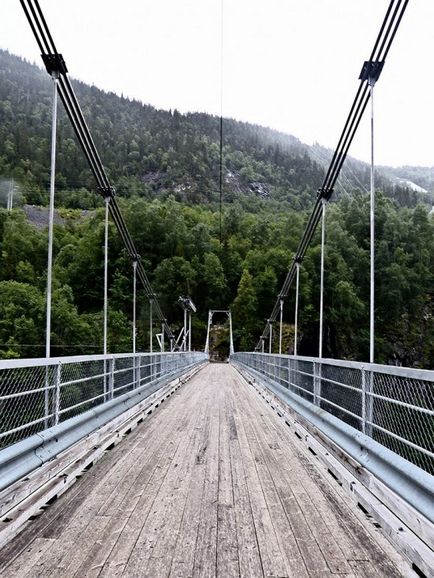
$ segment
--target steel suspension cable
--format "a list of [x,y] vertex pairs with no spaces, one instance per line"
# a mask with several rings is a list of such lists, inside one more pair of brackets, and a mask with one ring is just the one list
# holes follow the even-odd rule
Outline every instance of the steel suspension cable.
[[293,260],[278,296],[274,307],[255,349],[260,351],[261,345],[270,333],[272,323],[276,320],[280,310],[280,299],[287,297],[292,284],[296,276],[297,267],[303,260],[314,235],[321,217],[323,200],[328,201],[333,194],[335,185],[370,98],[369,81],[374,77],[377,81],[408,4],[408,0],[391,0],[382,23],[369,59],[364,64],[359,78],[360,82],[343,129],[322,184],[318,191],[317,198],[294,256]]
[[110,198],[109,207],[111,217],[120,235],[129,256],[132,260],[137,262],[137,274],[148,298],[153,300],[155,313],[162,324],[170,341],[174,336],[157,300],[131,236],[116,199],[115,189],[111,184],[101,160],[80,106],[70,81],[67,75],[68,71],[62,56],[58,52],[39,4],[38,0],[20,0],[21,5],[40,50],[47,72],[51,75],[56,72],[59,77],[59,94],[70,122],[97,184],[99,193],[105,198]]

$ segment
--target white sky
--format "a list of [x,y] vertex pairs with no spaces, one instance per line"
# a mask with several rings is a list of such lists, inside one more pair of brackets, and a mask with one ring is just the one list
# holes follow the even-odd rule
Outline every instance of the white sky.
[[[363,61],[368,59],[390,0],[223,0],[223,115],[268,126],[292,134],[308,144],[316,142],[334,149],[358,86],[358,77]],[[71,75],[101,88],[141,100],[159,108],[220,113],[220,36],[221,0],[39,0],[59,51],[63,54]],[[380,164],[434,165],[432,142],[434,127],[432,57],[434,53],[434,0],[410,0],[381,77],[375,89],[376,124],[376,161]],[[18,0],[0,0],[0,46],[41,65],[38,49]],[[350,151],[351,155],[364,160],[369,160],[369,139],[367,115]]]

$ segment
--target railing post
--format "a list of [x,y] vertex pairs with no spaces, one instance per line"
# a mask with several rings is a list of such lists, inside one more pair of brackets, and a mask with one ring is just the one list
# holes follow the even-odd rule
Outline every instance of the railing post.
[[365,407],[366,417],[365,434],[372,438],[373,433],[373,429],[372,425],[374,417],[374,407],[373,409],[374,400],[372,395],[374,392],[374,371],[371,369],[369,372],[369,377],[366,381],[366,394]]
[[140,386],[140,356],[136,355],[134,358],[135,375],[134,378],[135,384],[135,388],[139,388]]
[[115,358],[111,357],[109,361],[109,381],[108,394],[108,398],[109,400],[113,399],[114,395],[114,382],[115,362]]
[[372,398],[373,386],[374,374],[372,370],[367,373],[364,365],[361,370],[362,372],[362,432],[372,438],[373,407],[373,396]]
[[322,369],[322,363],[314,362],[314,377],[313,382],[314,388],[314,405],[320,406],[321,391]]
[[59,423],[60,401],[60,395],[61,373],[61,367],[62,365],[60,360],[56,367],[55,387],[54,392],[54,401],[53,405],[54,421],[53,425],[57,425]]
[[45,377],[44,400],[44,427],[46,430],[49,426],[49,391],[49,381],[50,383],[49,374],[49,370],[50,366],[48,364],[45,369]]
[[288,358],[288,369],[287,373],[288,385],[288,389],[291,390],[291,384],[292,380],[291,376],[292,370],[292,359],[290,358]]

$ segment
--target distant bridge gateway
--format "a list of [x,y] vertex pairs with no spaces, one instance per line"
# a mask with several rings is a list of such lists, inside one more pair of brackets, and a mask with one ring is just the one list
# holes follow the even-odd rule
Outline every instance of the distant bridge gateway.
[[[55,357],[50,356],[52,220],[50,225],[47,292],[47,338],[45,358],[0,360],[0,577],[133,577],[322,577],[342,575],[348,578],[434,576],[434,371],[374,364],[374,197],[373,162],[371,169],[371,302],[369,363],[327,358],[322,355],[325,225],[326,206],[366,106],[373,98],[373,90],[408,2],[391,0],[369,61],[364,62],[356,97],[291,267],[254,352],[235,352],[231,309],[210,309],[204,351],[191,351],[191,315],[197,309],[190,297],[179,297],[185,321],[177,340],[163,313],[127,227],[68,77],[65,62],[57,50],[37,0],[20,0],[53,82],[53,130],[51,204],[54,192],[57,92],[60,96],[105,202],[104,346],[102,355]],[[107,348],[108,220],[111,214],[133,266],[133,325],[131,353],[111,354]],[[317,357],[300,356],[297,351],[300,266],[320,220],[322,224],[319,348]],[[210,335],[214,314],[228,317],[230,364],[210,364]],[[142,284],[150,310],[150,352],[138,352],[136,346],[136,305],[137,279]],[[282,307],[295,281],[294,355],[282,354]],[[279,354],[272,353],[273,326],[279,326]],[[159,322],[157,337],[159,352],[153,349],[155,319]]]

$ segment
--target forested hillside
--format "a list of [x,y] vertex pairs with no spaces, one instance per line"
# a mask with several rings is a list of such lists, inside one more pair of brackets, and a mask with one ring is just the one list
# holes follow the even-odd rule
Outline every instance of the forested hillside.
[[[176,303],[179,295],[190,294],[199,308],[193,322],[193,343],[198,349],[204,346],[208,308],[232,307],[236,349],[250,349],[256,344],[290,264],[317,189],[323,177],[327,151],[310,149],[296,139],[260,127],[224,120],[225,198],[221,244],[219,237],[218,188],[219,146],[218,118],[207,115],[161,111],[76,82],[76,89],[102,158],[118,190],[120,205],[163,309],[175,329],[181,325],[182,311]],[[389,198],[397,192],[384,176],[377,209],[377,361],[429,368],[434,366],[434,224],[427,205],[413,206],[417,199],[403,189],[399,203]],[[54,355],[101,352],[102,346],[103,246],[103,211],[91,177],[65,118],[60,118],[56,204],[61,218],[55,228],[54,300],[53,307],[53,351]],[[326,267],[325,356],[368,359],[369,233],[369,198],[364,192],[365,167],[353,163],[339,195],[328,210]],[[44,71],[4,52],[0,52],[0,174],[6,190],[12,183],[22,202],[43,206],[47,201],[51,107],[49,79]],[[0,209],[0,356],[42,356],[44,351],[44,303],[47,231],[30,223],[19,207],[10,213]],[[110,275],[109,350],[131,351],[132,269],[113,226],[110,231]],[[300,312],[301,354],[317,355],[320,241],[315,239],[302,266]],[[148,302],[140,296],[138,348],[148,347]],[[284,351],[293,350],[293,298],[285,304]],[[95,209],[84,216],[78,209]]]
[[[192,203],[217,201],[219,194],[219,118],[205,114],[195,113],[182,115],[177,111],[163,111],[75,81],[74,86],[102,159],[120,196],[164,199],[173,194],[177,200]],[[294,209],[309,207],[330,161],[331,151],[319,146],[309,147],[294,137],[255,125],[224,119],[223,130],[224,198],[229,203],[240,198],[249,199],[257,197],[287,202]],[[44,70],[0,49],[0,176],[14,177],[23,200],[31,204],[45,204],[47,196],[51,111],[51,92],[50,79]],[[58,202],[69,207],[91,208],[97,201],[91,193],[94,184],[82,154],[77,146],[67,118],[60,105],[58,139],[57,176]],[[369,166],[358,161],[350,160],[345,165],[336,194],[369,188]],[[395,186],[385,173],[380,171],[377,176],[377,184],[387,195],[396,199],[403,205],[414,206],[418,200],[431,203],[431,196],[417,194],[405,187]],[[427,169],[421,169],[421,178],[425,187]],[[416,168],[411,175],[417,183]]]

